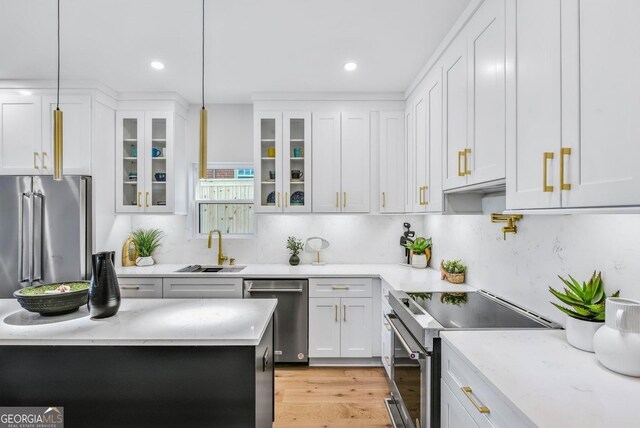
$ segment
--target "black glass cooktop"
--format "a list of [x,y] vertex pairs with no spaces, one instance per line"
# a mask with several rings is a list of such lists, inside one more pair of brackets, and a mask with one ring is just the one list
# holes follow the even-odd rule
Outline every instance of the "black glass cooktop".
[[453,329],[457,328],[468,329],[519,328],[547,328],[549,327],[519,311],[509,307],[495,299],[476,292],[469,293],[408,293],[413,300],[446,329]]

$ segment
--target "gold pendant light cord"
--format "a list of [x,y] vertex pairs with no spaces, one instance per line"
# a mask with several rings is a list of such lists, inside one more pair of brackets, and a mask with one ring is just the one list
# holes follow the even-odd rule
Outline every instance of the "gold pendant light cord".
[[202,86],[202,108],[205,109],[205,94],[204,96],[205,88],[205,0],[202,0]]
[[205,0],[202,0],[202,74],[201,78],[202,102],[202,107],[200,113],[200,128],[199,151],[199,179],[203,180],[207,178],[207,158],[208,154],[207,145],[207,112],[205,106]]
[[60,0],[57,0],[57,91],[56,106],[56,110],[59,110],[60,86]]
[[57,81],[56,104],[56,108],[53,112],[53,179],[59,181],[63,179],[63,113],[59,110],[60,92],[60,0],[57,0]]

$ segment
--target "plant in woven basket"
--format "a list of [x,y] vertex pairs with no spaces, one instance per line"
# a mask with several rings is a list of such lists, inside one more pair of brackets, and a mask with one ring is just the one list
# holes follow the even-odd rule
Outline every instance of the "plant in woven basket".
[[[607,298],[601,276],[601,271],[597,273],[594,271],[589,281],[581,284],[570,275],[568,280],[558,276],[565,285],[563,293],[549,286],[549,290],[556,298],[569,307],[566,307],[556,303],[550,302],[569,317],[585,321],[597,322],[601,322],[605,320],[605,302]],[[611,297],[619,297],[619,290],[611,295]]]
[[140,257],[151,257],[156,250],[161,245],[161,241],[164,237],[164,233],[159,229],[153,229],[155,228],[148,229],[138,228],[131,233],[131,237]]
[[463,264],[459,258],[455,260],[448,260],[442,262],[442,267],[444,271],[450,274],[461,274],[466,272],[467,266]]

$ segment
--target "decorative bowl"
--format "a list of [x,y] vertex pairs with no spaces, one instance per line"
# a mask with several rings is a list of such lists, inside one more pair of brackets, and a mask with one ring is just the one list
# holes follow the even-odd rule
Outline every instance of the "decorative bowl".
[[304,192],[302,191],[296,191],[291,194],[290,203],[293,205],[304,205]]
[[156,181],[161,182],[165,182],[166,180],[166,173],[160,172],[154,174]]
[[[70,313],[76,311],[81,306],[87,304],[90,281],[74,281],[73,282],[63,283],[47,284],[28,287],[18,290],[13,293],[20,305],[27,311],[39,313],[44,316],[59,315]],[[38,289],[48,290],[46,289],[54,290],[59,286],[65,284],[86,284],[86,287],[75,291],[63,292],[52,294],[27,294]]]
[[275,204],[276,194],[275,196],[275,191],[272,191],[272,192],[268,194],[266,202],[268,203],[266,204]]

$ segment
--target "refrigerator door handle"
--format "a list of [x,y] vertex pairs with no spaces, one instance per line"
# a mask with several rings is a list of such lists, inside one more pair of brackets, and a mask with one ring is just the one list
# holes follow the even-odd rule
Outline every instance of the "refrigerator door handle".
[[18,195],[19,200],[18,203],[18,272],[18,283],[31,282],[31,276],[24,277],[24,273],[24,219],[24,200],[26,197],[29,201],[31,197],[31,192],[23,192]]
[[[34,192],[33,195],[34,200],[33,205],[33,209],[35,210],[35,197],[40,199],[39,224],[37,228],[35,226],[35,211],[32,213],[32,222],[34,226],[34,231],[31,236],[33,256],[32,266],[32,281],[42,281],[43,273],[43,253],[44,221],[44,211],[45,198],[43,194],[39,192]],[[35,231],[37,230],[39,239],[38,259],[36,263],[35,252],[36,254],[35,243]],[[35,275],[35,268],[37,264],[38,268],[38,276]]]

